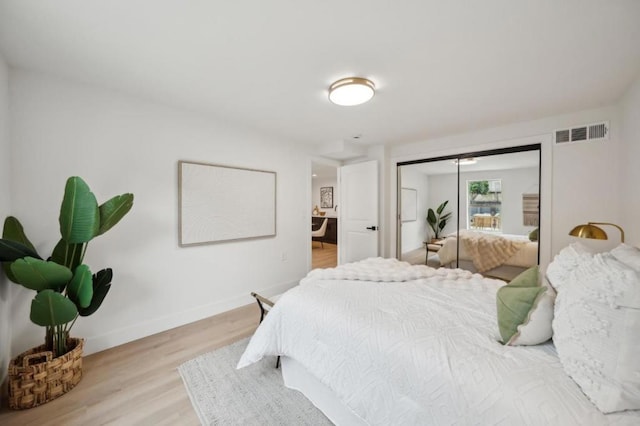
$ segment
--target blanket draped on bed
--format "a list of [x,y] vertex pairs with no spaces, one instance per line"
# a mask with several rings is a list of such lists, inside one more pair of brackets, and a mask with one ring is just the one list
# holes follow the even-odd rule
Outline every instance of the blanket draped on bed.
[[470,256],[476,269],[481,273],[502,265],[518,251],[525,246],[525,242],[511,240],[499,236],[487,234],[465,233],[460,233],[460,239],[465,249]]
[[424,265],[413,265],[396,259],[370,258],[358,262],[341,265],[335,268],[319,269],[312,270],[307,277],[302,280],[301,285],[308,281],[319,280],[350,280],[380,282],[401,282],[425,278],[439,277],[445,279],[455,280],[459,278],[471,278],[472,272],[460,269],[447,269],[443,268],[437,269]]

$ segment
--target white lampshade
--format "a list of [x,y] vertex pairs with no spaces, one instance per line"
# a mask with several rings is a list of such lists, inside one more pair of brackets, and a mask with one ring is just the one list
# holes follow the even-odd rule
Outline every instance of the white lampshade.
[[329,89],[329,100],[335,104],[343,106],[352,106],[362,104],[370,100],[375,95],[375,85],[369,80],[357,77],[351,77],[339,80],[333,83]]

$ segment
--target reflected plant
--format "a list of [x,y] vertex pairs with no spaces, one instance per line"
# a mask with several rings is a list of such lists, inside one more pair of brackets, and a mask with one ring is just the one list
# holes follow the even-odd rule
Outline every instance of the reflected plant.
[[451,212],[443,213],[448,203],[448,200],[438,206],[436,210],[429,208],[427,214],[427,221],[434,234],[434,239],[438,239],[441,238],[441,233],[445,227],[452,214]]

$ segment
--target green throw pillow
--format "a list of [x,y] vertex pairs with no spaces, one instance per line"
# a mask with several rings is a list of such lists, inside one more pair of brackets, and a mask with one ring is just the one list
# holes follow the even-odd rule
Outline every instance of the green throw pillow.
[[497,314],[500,333],[503,343],[507,345],[524,344],[533,344],[542,343],[518,342],[515,341],[519,334],[522,330],[517,327],[522,326],[527,326],[534,310],[538,308],[538,303],[548,289],[539,285],[538,274],[539,276],[538,267],[534,266],[521,273],[508,284],[500,288],[497,293]]
[[538,241],[539,228],[536,228],[528,234],[528,237],[530,241],[534,242]]

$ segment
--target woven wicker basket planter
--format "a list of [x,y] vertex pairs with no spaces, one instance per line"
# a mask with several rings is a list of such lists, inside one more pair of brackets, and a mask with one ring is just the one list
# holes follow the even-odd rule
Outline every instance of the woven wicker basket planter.
[[71,390],[80,380],[82,376],[82,358],[84,339],[70,338],[67,344],[73,349],[59,357],[53,359],[52,352],[46,351],[44,345],[31,349],[19,355],[11,361],[8,371],[9,386],[8,391],[10,409],[25,409],[35,407],[53,400]]

